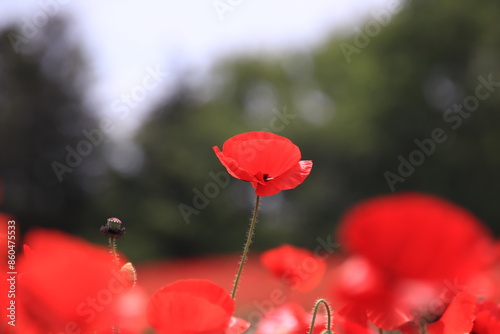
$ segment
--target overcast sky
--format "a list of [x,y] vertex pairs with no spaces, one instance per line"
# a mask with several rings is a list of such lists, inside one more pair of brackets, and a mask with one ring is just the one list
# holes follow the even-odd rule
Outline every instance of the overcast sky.
[[[194,69],[202,73],[220,57],[235,54],[269,53],[295,49],[306,50],[318,44],[335,30],[352,31],[362,23],[362,19],[375,10],[386,8],[397,0],[316,0],[312,1],[268,0],[144,0],[140,1],[122,0],[53,0],[31,1],[1,0],[0,5],[0,21],[2,25],[21,19],[30,22],[46,15],[69,13],[81,37],[83,47],[89,58],[95,81],[88,96],[101,114],[109,113],[118,99],[147,83],[147,96],[138,103],[134,103],[134,114],[139,115],[168,91],[168,87],[175,77],[185,69]],[[152,72],[160,70],[169,75],[158,75],[151,80]],[[154,79],[161,83],[157,86]]]

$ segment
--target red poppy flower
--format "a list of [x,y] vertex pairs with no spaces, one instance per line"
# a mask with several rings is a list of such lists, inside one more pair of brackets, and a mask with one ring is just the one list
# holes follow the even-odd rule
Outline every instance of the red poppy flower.
[[146,313],[149,324],[161,333],[178,334],[239,334],[244,332],[251,324],[241,319],[233,317],[235,307],[234,301],[223,288],[208,280],[194,279],[177,281],[160,289],[153,294],[148,303]]
[[460,293],[452,300],[439,320],[435,322],[427,324],[427,332],[430,334],[454,334],[469,333],[473,326],[473,321],[475,317],[476,304],[475,297],[466,292]]
[[319,259],[309,250],[286,244],[267,251],[262,254],[261,259],[262,264],[276,277],[281,280],[292,289],[305,292],[314,289],[320,282],[326,270],[326,266],[323,260]]
[[[258,324],[255,334],[273,334],[277,333],[284,334],[299,334],[308,333],[309,331],[312,319],[312,314],[305,311],[300,305],[293,303],[287,303],[266,313],[263,318]],[[318,312],[316,316],[313,334],[320,334],[326,328],[327,320],[323,313]]]
[[466,210],[438,197],[416,193],[405,193],[377,197],[359,204],[346,213],[342,221],[339,234],[344,248],[353,253],[364,256],[380,268],[393,275],[417,279],[445,279],[450,277],[474,274],[492,260],[490,255],[486,251],[491,249],[492,241],[489,234],[481,222]]
[[[473,326],[473,322],[475,317],[476,304],[475,297],[466,292],[462,292],[455,296],[438,320],[425,325],[426,334],[457,334],[470,333]],[[422,333],[421,326],[418,324],[408,323],[399,328],[402,334],[418,334]]]
[[475,217],[467,211],[443,199],[433,196],[416,193],[406,193],[382,196],[360,203],[346,213],[339,227],[339,236],[343,247],[352,255],[341,269],[341,276],[346,278],[335,287],[337,295],[345,298],[350,303],[350,311],[345,315],[360,323],[370,321],[382,329],[391,330],[417,318],[431,318],[442,314],[430,309],[432,301],[442,299],[441,306],[446,306],[451,301],[449,296],[458,294],[468,282],[491,262],[492,239],[489,233]]
[[479,334],[496,334],[500,333],[500,304],[490,301],[484,301],[477,304],[476,316],[472,333]]
[[[32,333],[92,332],[113,327],[117,318],[114,312],[122,294],[130,288],[130,281],[119,271],[113,269],[113,262],[107,248],[93,245],[77,238],[55,231],[38,230],[28,234],[25,240],[31,250],[27,252],[20,258],[18,284],[19,310],[22,314],[18,318],[20,328],[30,328]],[[28,329],[19,331],[29,333]]]
[[292,189],[296,187],[303,182],[310,172],[312,167],[312,161],[308,160],[301,160],[301,154],[299,148],[288,139],[272,133],[256,131],[237,135],[229,139],[224,143],[222,153],[217,146],[212,147],[221,162],[226,168],[229,174],[236,178],[250,182],[255,189],[258,196],[271,196],[283,190]]

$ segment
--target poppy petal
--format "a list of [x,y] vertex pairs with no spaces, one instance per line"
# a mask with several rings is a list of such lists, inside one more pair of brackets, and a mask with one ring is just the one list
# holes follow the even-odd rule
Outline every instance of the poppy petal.
[[246,170],[242,169],[239,165],[234,159],[227,157],[222,153],[218,147],[214,146],[213,149],[222,164],[227,170],[230,175],[238,179],[239,179],[250,182],[256,180],[254,179],[256,178],[249,174]]
[[474,274],[492,260],[490,258],[491,237],[481,222],[465,209],[438,197],[416,193],[404,193],[380,196],[360,203],[345,214],[340,226],[340,240],[348,251],[364,256],[389,274],[402,278],[440,280],[452,277],[464,278]]
[[228,328],[234,309],[234,302],[223,288],[207,280],[197,279],[177,281],[162,288],[153,294],[148,303],[146,313],[149,324],[153,327],[165,333],[204,333],[218,333],[222,334]]
[[222,152],[217,146],[213,147],[215,153],[230,175],[234,177],[251,183],[256,190],[257,196],[271,196],[281,191],[294,188],[304,181],[311,171],[312,165],[312,161],[300,161],[301,155],[299,148],[288,139],[284,137],[271,133],[260,131],[255,131],[237,135],[228,139],[224,144]]
[[316,258],[310,250],[297,247],[285,244],[281,246],[267,251],[262,254],[261,259],[262,264],[276,277],[281,280],[292,289],[297,291],[306,292],[315,288],[321,281],[326,270],[326,264],[320,259]]
[[490,334],[495,334],[500,333],[500,305],[492,301],[483,301],[477,305],[477,312],[476,317],[474,323],[473,333]]
[[255,131],[237,135],[229,139],[224,143],[223,148],[224,156],[238,162],[239,168],[248,171],[249,174],[254,175],[260,172],[267,175],[272,178],[276,177],[289,170],[300,160],[301,156],[299,148],[288,139],[284,137],[271,133],[260,131]]
[[[28,252],[19,259],[19,271],[23,273],[19,278],[19,298],[17,302],[24,314],[19,325],[23,326],[31,324],[47,332],[63,332],[67,323],[74,323],[82,332],[93,331],[103,327],[108,327],[113,323],[116,315],[115,307],[120,296],[129,286],[118,271],[113,270],[113,263],[108,250],[104,247],[91,244],[81,239],[53,230],[34,230],[27,235],[25,241],[31,247],[24,247]],[[96,312],[94,317],[88,317],[88,311],[93,309],[89,300],[96,300],[101,312]],[[104,302],[99,301],[101,297],[106,298]],[[113,289],[108,288],[114,282]]]
[[454,298],[442,316],[438,321],[427,325],[427,332],[430,334],[446,334],[465,333],[469,333],[472,329],[475,316],[476,302],[474,296],[465,292],[461,292]]
[[[288,302],[277,308],[275,308],[265,313],[263,319],[258,324],[255,334],[271,334],[280,333],[295,334],[306,333],[309,331],[312,318],[312,314],[305,311],[301,305],[292,302]],[[327,322],[326,318],[323,314],[319,313],[316,317],[313,330],[313,334],[318,334],[324,331]]]
[[306,177],[310,174],[312,168],[313,162],[310,160],[302,160],[297,163],[294,167],[282,174],[277,177],[266,182],[265,186],[271,186],[283,190],[292,189],[296,187],[304,181]]
[[378,327],[385,330],[393,330],[398,328],[402,326],[410,320],[410,317],[407,313],[400,309],[398,309],[389,303],[384,303],[384,306],[381,301],[376,307],[367,309],[367,313],[368,319],[374,323]]
[[232,317],[229,324],[229,327],[225,330],[224,334],[239,334],[243,333],[250,327],[250,323],[247,321],[236,317]]

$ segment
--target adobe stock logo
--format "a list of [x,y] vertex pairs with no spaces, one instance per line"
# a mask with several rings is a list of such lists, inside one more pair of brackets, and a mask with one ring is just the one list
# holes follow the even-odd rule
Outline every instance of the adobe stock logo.
[[[434,154],[439,144],[443,144],[449,138],[444,128],[437,127],[432,130],[429,138],[425,138],[421,140],[417,139],[413,140],[416,147],[405,158],[402,154],[397,157],[399,162],[396,173],[386,170],[383,175],[391,191],[394,193],[396,184],[405,182],[415,171],[417,167],[423,165],[427,158]],[[465,97],[462,103],[455,103],[443,113],[443,122],[450,127],[452,131],[458,130],[462,125],[465,119],[469,118],[479,109],[481,102],[487,100],[500,86],[500,81],[493,81],[493,75],[490,74],[486,77],[479,75],[477,79],[479,83],[476,87],[473,95],[469,95]]]

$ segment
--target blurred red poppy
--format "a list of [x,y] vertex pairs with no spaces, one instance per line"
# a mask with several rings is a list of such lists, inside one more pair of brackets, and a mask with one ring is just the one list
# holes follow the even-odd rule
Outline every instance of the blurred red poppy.
[[146,314],[149,324],[160,333],[179,334],[241,334],[251,325],[244,320],[233,317],[235,307],[234,301],[223,288],[210,281],[201,279],[191,279],[187,280],[180,280],[165,286],[154,293],[147,304]]
[[324,261],[314,256],[312,251],[286,244],[281,246],[264,252],[261,256],[261,262],[273,275],[294,290],[305,292],[314,289],[320,282],[324,275],[326,268]]
[[[284,334],[299,334],[308,333],[309,331],[312,319],[312,314],[305,311],[300,305],[293,303],[287,303],[266,313],[262,319],[258,324],[255,334],[273,334],[277,333]],[[315,321],[313,332],[313,334],[320,334],[326,328],[327,320],[323,313],[318,312]]]
[[455,334],[469,333],[472,329],[475,316],[476,304],[475,297],[465,292],[461,292],[452,300],[438,321],[427,324],[427,332],[430,334],[448,334],[457,333]]
[[492,260],[492,238],[480,221],[467,211],[443,199],[434,196],[415,193],[405,193],[382,196],[365,201],[352,208],[344,215],[339,228],[339,237],[344,248],[351,255],[341,268],[340,283],[335,287],[336,295],[344,298],[350,304],[340,312],[347,317],[359,323],[373,322],[377,327],[387,330],[395,329],[410,321],[434,321],[457,294],[464,290],[472,278],[480,273]]
[[492,301],[484,301],[477,304],[476,316],[472,333],[479,334],[496,334],[500,333],[500,304],[496,303]]
[[116,325],[119,318],[116,312],[122,294],[130,289],[130,280],[119,271],[114,269],[113,261],[107,248],[94,245],[78,238],[67,235],[57,231],[45,230],[36,230],[27,235],[25,241],[30,247],[26,247],[26,252],[19,260],[19,286],[18,290],[19,310],[18,324],[20,332],[33,333],[44,333],[79,332],[84,333],[105,330]]
[[308,160],[301,160],[301,154],[299,148],[288,139],[284,137],[271,133],[260,131],[255,131],[237,135],[229,139],[224,143],[222,153],[217,146],[212,147],[221,162],[226,168],[229,174],[236,178],[250,182],[256,190],[256,194],[260,196],[271,196],[283,190],[292,189],[296,187],[303,182],[310,172],[312,167],[312,161]]
[[[424,324],[425,332],[429,334],[457,334],[470,333],[473,326],[473,322],[475,317],[476,304],[475,297],[466,292],[462,292],[455,296],[438,320],[432,322],[427,324]],[[402,334],[418,334],[422,333],[421,325],[416,323],[407,323],[399,328]]]

